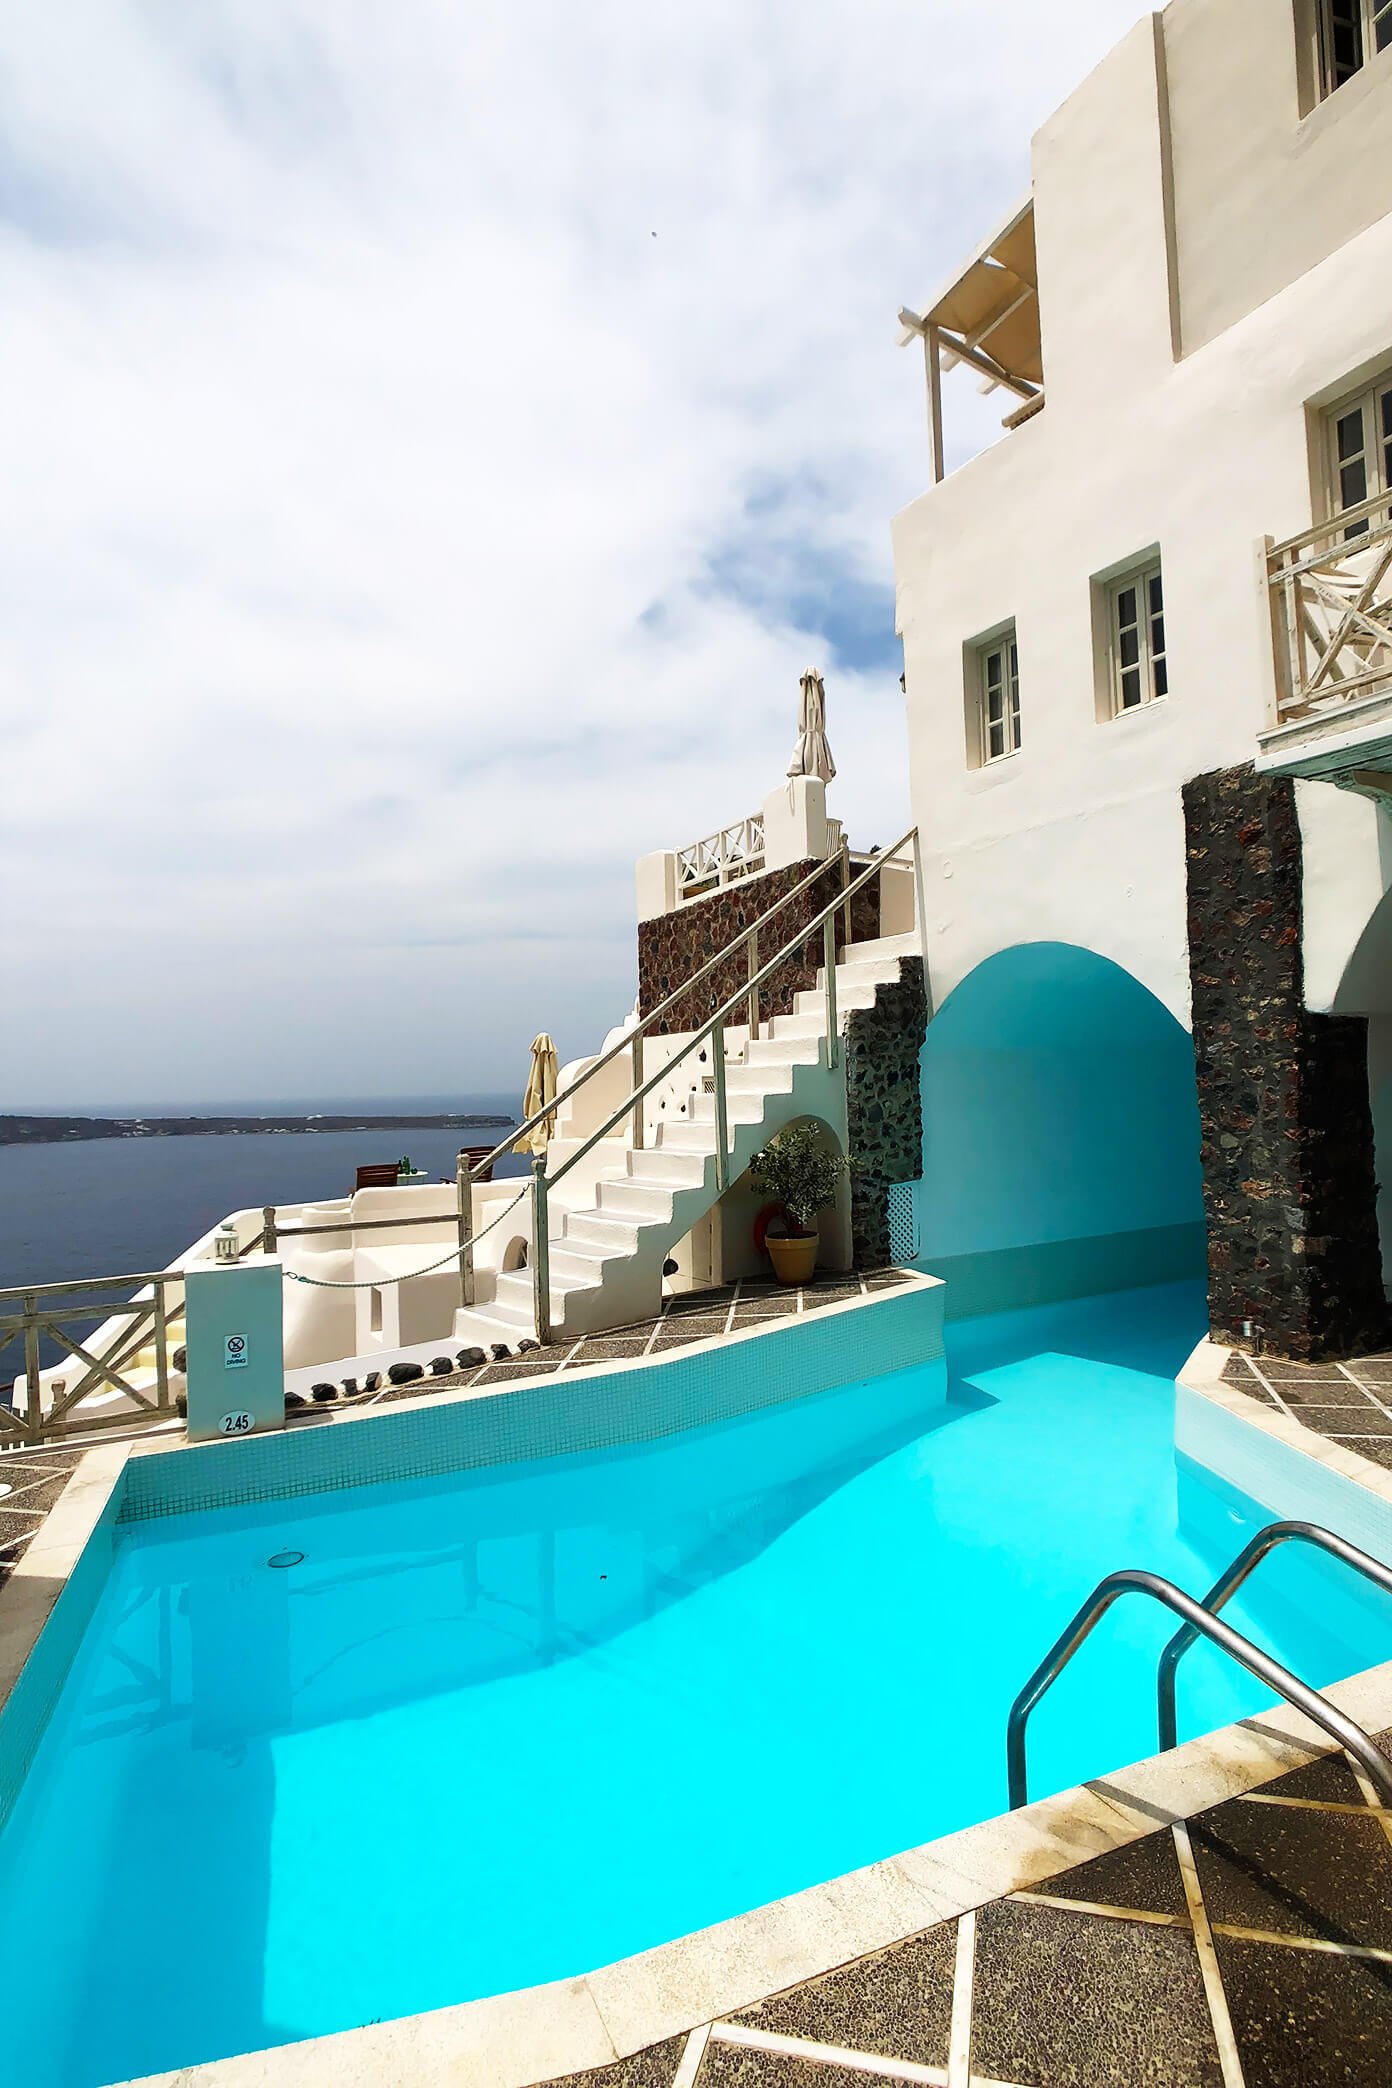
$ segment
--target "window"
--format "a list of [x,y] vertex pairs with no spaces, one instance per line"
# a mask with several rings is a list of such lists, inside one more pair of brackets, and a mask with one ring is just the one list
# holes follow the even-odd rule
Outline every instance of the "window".
[[1392,46],[1392,0],[1319,0],[1319,49],[1322,92],[1327,97],[1363,68],[1368,59]]
[[983,645],[977,651],[978,674],[979,766],[1016,753],[1021,745],[1018,648],[1014,626]]
[[1127,575],[1111,587],[1109,643],[1112,714],[1116,716],[1168,695],[1168,672],[1161,568],[1157,562]]
[[[1357,395],[1334,406],[1326,413],[1328,478],[1331,514],[1336,515],[1392,490],[1392,371],[1387,371]],[[1368,533],[1370,519],[1366,516],[1349,523],[1344,533],[1346,540]]]

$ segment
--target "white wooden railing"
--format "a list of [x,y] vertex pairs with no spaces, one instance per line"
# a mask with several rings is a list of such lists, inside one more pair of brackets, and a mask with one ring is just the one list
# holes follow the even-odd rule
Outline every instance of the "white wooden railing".
[[1392,493],[1384,492],[1299,535],[1268,547],[1266,562],[1273,612],[1277,681],[1277,724],[1292,725],[1327,717],[1354,702],[1392,692]]
[[677,850],[677,894],[679,903],[703,895],[763,869],[766,860],[763,813],[755,813]]
[[[169,1420],[175,1412],[170,1344],[183,1342],[183,1271],[167,1270],[142,1275],[85,1279],[0,1290],[0,1354],[17,1350],[22,1374],[0,1389],[0,1451],[118,1427],[125,1429]],[[43,1357],[44,1347],[63,1361],[62,1378]],[[112,1294],[134,1292],[128,1299]]]

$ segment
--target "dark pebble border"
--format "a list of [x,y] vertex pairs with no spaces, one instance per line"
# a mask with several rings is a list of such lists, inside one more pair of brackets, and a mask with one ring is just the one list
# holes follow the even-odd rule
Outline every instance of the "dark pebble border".
[[[864,1273],[825,1273],[803,1287],[782,1287],[771,1279],[751,1279],[671,1297],[656,1317],[568,1342],[511,1347],[506,1354],[463,1369],[423,1367],[422,1374],[393,1384],[385,1366],[373,1387],[323,1383],[321,1394],[287,1407],[287,1422],[301,1426],[355,1408],[417,1398],[437,1392],[505,1384],[613,1362],[663,1357],[677,1347],[779,1321],[789,1314],[810,1312],[900,1285],[913,1279],[895,1268]],[[439,1365],[454,1365],[457,1355],[442,1351]]]

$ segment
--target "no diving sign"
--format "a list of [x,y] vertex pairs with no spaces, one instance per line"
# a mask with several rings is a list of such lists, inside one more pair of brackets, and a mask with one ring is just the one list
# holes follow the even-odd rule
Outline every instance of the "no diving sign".
[[228,1333],[224,1339],[224,1368],[229,1369],[247,1367],[249,1360],[249,1346],[247,1336],[243,1333]]

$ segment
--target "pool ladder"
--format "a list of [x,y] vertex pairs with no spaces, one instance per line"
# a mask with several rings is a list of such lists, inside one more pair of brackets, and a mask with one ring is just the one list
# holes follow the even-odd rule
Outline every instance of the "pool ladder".
[[1392,1763],[1365,1731],[1321,1695],[1224,1622],[1217,1615],[1270,1551],[1292,1540],[1320,1548],[1392,1595],[1392,1569],[1328,1530],[1306,1521],[1286,1520],[1269,1524],[1250,1541],[1200,1602],[1160,1576],[1137,1568],[1115,1572],[1101,1580],[1016,1698],[1009,1715],[1007,1733],[1009,1804],[1013,1811],[1027,1802],[1026,1727],[1029,1715],[1113,1603],[1128,1593],[1143,1594],[1161,1603],[1184,1621],[1163,1649],[1157,1675],[1159,1745],[1162,1752],[1176,1746],[1175,1679],[1179,1660],[1198,1637],[1204,1636],[1333,1737],[1361,1766],[1385,1806],[1392,1807]]

